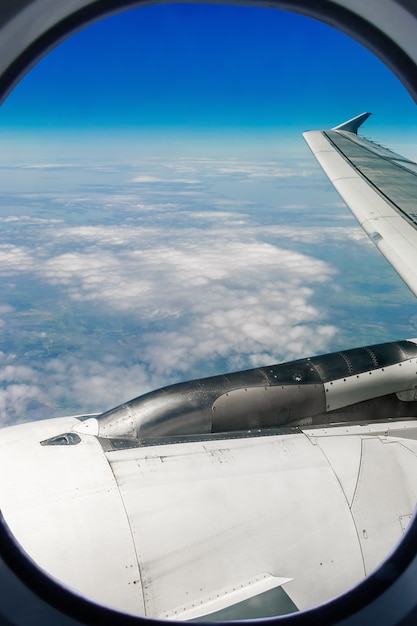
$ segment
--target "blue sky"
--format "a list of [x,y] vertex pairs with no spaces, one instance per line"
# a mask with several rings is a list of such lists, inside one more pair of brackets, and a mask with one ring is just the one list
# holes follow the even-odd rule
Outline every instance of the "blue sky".
[[81,149],[96,152],[150,149],[172,150],[177,145],[199,147],[203,141],[213,151],[222,151],[246,141],[251,148],[270,153],[278,142],[292,147],[301,145],[300,134],[303,130],[334,125],[365,110],[373,111],[375,117],[368,124],[369,132],[410,143],[410,133],[417,130],[415,106],[403,87],[384,65],[357,43],[328,26],[306,17],[277,10],[189,4],[145,7],[114,16],[87,28],[62,44],[39,63],[15,90],[1,110],[0,123],[8,151],[33,148],[39,150],[60,146],[60,153]]
[[55,415],[105,410],[142,393],[178,381],[416,335],[415,298],[365,236],[313,158],[300,135],[303,130],[334,125],[367,109],[375,114],[365,125],[365,134],[417,158],[414,105],[402,86],[380,62],[357,44],[321,23],[280,11],[215,6],[170,5],[148,7],[105,20],[74,36],[41,61],[13,92],[0,111],[0,424]]

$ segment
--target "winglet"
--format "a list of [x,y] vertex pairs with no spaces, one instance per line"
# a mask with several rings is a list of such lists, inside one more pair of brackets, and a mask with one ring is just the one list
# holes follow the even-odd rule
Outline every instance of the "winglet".
[[331,129],[333,130],[341,130],[349,132],[356,134],[359,128],[368,118],[372,114],[369,112],[365,112]]

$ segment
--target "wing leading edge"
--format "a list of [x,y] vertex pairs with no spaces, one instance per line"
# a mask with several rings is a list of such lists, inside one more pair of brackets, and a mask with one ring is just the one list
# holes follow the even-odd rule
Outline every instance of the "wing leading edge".
[[412,291],[417,296],[417,164],[357,134],[358,129],[371,113],[364,113],[327,131],[310,131],[302,134],[304,138],[321,166],[331,182],[369,237]]

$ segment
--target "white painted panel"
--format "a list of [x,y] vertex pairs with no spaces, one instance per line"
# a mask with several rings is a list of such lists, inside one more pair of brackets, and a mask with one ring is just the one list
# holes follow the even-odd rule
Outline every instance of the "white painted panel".
[[417,359],[411,359],[401,363],[386,367],[355,375],[325,383],[326,405],[328,411],[335,410],[359,402],[376,397],[415,388],[417,384]]
[[341,485],[347,501],[350,507],[356,488],[359,471],[361,458],[361,439],[358,435],[344,436],[330,436],[326,437],[320,437],[316,439],[317,443],[320,447],[328,460]]
[[362,439],[362,460],[358,484],[352,506],[352,510],[361,543],[367,574],[377,567],[392,549],[403,533],[401,517],[410,515],[415,508],[417,496],[417,456],[396,441],[382,442],[378,437]]
[[403,533],[406,531],[410,521],[412,517],[412,514],[407,514],[409,515],[404,515],[400,516],[400,522]]
[[323,152],[330,153],[335,152],[334,148],[325,136],[322,131],[314,130],[303,133],[303,137],[309,146],[312,152],[316,155]]
[[167,617],[175,610],[179,613],[218,594],[225,598],[242,580],[249,580],[262,571],[274,576],[295,579],[284,585],[285,590],[298,607],[304,608],[331,598],[345,590],[363,575],[362,559],[355,528],[340,484],[319,447],[312,445],[303,434],[168,445],[107,453],[130,518],[142,574],[147,615]]
[[324,148],[317,152],[313,150],[314,155],[331,182],[347,180],[350,182],[352,180],[359,179],[359,175],[335,149],[333,145],[326,139],[324,135],[321,136],[326,145]]
[[[352,167],[345,164],[350,170],[350,176],[342,178],[334,177],[332,181],[337,190],[358,220],[360,224],[370,219],[379,219],[387,217],[398,217],[398,214],[392,206],[378,193],[358,174],[356,174]],[[404,222],[411,229],[410,225]]]
[[210,596],[206,598],[200,598],[198,602],[191,602],[188,606],[180,607],[167,612],[164,617],[168,619],[183,620],[193,619],[216,612],[237,603],[241,602],[275,588],[289,582],[292,579],[284,578],[278,578],[267,573],[263,573],[248,580],[239,581],[229,588],[219,588]]
[[304,434],[314,441],[322,437],[330,437],[334,436],[343,437],[351,435],[358,435],[363,436],[370,435],[382,437],[386,436],[399,437],[403,439],[402,444],[408,443],[413,446],[417,444],[417,442],[408,442],[409,437],[415,439],[417,419],[415,418],[404,420],[395,420],[388,422],[371,422],[364,424],[352,424],[348,423],[336,426],[332,425],[323,427],[311,427],[302,429]]
[[39,441],[70,431],[77,422],[75,418],[59,418],[0,429],[0,507],[12,531],[23,547],[41,567],[57,578],[88,596],[103,603],[132,612],[143,612],[140,577],[129,525],[116,483],[97,438],[85,436],[79,444],[66,446],[41,446]]

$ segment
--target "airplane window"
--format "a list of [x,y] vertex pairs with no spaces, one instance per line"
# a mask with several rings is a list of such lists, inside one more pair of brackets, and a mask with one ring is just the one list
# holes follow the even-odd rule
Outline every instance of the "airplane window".
[[[101,21],[64,42],[39,63],[9,97],[0,113],[3,155],[0,159],[0,284],[0,421],[0,507],[13,533],[36,562],[57,578],[98,601],[137,614],[176,620],[244,619],[290,613],[325,602],[353,586],[378,565],[405,532],[415,505],[416,446],[415,441],[417,346],[415,339],[415,298],[357,224],[314,160],[300,134],[309,129],[330,129],[367,110],[374,112],[353,143],[344,130],[329,138],[340,151],[349,140],[349,157],[362,179],[378,173],[385,196],[391,197],[393,167],[400,167],[405,181],[395,211],[398,216],[413,194],[411,160],[417,159],[414,104],[396,78],[367,50],[322,23],[283,11],[238,7],[175,5],[145,7]],[[391,160],[379,146],[371,154],[361,138],[368,137],[396,151]],[[380,247],[384,235],[370,233]]]

